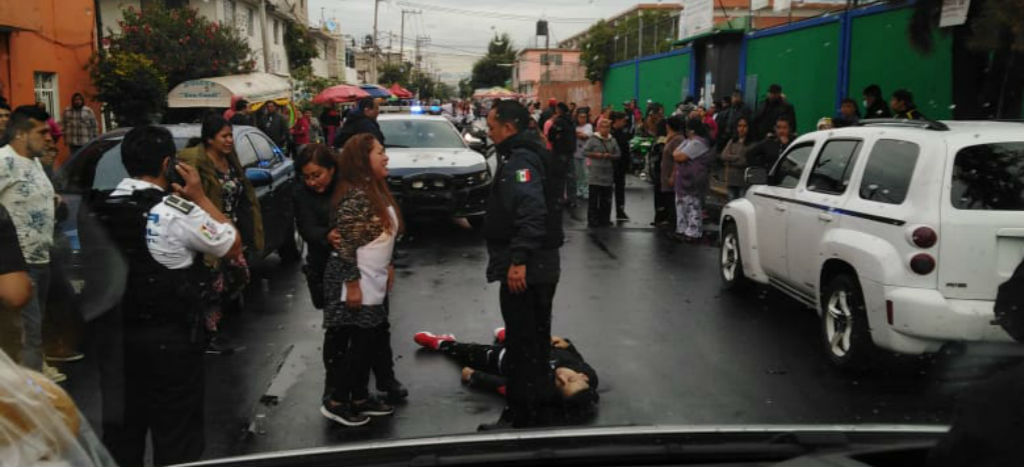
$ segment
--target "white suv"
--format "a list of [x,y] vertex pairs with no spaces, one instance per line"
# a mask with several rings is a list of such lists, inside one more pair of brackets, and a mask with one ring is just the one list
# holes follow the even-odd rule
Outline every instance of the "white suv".
[[950,341],[1011,341],[1007,333],[993,322],[993,308],[998,286],[1009,278],[1024,255],[1024,124],[1004,122],[938,122],[870,121],[861,126],[810,133],[797,139],[766,175],[762,169],[748,169],[748,181],[765,183],[752,185],[744,197],[726,204],[721,215],[721,275],[726,288],[734,289],[749,281],[771,285],[819,312],[822,344],[832,362],[841,367],[866,367],[876,347],[910,355],[934,352]]

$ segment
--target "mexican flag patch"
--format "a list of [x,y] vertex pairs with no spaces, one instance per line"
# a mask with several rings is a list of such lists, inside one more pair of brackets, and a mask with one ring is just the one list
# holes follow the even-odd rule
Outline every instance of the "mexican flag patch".
[[527,169],[516,170],[516,181],[520,183],[525,183],[531,181],[532,177],[531,170]]

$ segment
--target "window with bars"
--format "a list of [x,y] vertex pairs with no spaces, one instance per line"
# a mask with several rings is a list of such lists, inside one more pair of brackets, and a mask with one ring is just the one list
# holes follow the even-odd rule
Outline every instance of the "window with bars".
[[56,73],[48,72],[34,72],[34,81],[35,97],[37,102],[43,102],[47,112],[53,116],[58,108],[59,99],[57,87],[57,77]]
[[248,34],[251,38],[254,36],[254,27],[255,23],[254,18],[254,11],[251,7],[247,7],[247,21],[246,25]]
[[223,24],[227,26],[234,26],[236,23],[236,4],[235,0],[224,0],[224,17]]

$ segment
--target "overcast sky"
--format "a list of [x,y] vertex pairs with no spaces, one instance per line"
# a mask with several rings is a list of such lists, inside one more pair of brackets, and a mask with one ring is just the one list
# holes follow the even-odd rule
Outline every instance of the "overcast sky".
[[[494,33],[509,32],[517,49],[534,45],[535,21],[542,18],[549,19],[552,45],[588,27],[592,21],[622,12],[637,4],[637,0],[386,0],[379,3],[378,32],[381,47],[387,49],[389,31],[393,33],[392,48],[398,51],[402,9],[422,11],[422,14],[406,14],[405,29],[405,44],[407,55],[411,60],[416,35],[430,36],[431,45],[424,50],[440,72],[448,73],[446,81],[454,80],[455,74],[468,74],[474,61],[486,52],[486,45]],[[364,36],[372,33],[374,0],[309,0],[310,25],[320,24],[321,14],[328,20],[336,19],[343,33],[353,35],[360,44]]]

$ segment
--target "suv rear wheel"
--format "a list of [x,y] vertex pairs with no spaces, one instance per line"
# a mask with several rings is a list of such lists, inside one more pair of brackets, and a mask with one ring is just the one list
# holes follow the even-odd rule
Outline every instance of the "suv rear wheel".
[[856,277],[848,273],[840,273],[829,280],[822,290],[820,309],[821,319],[822,341],[826,354],[834,365],[844,370],[860,370],[865,369],[872,353],[876,351],[869,332],[863,295]]
[[725,225],[723,230],[720,251],[720,277],[722,278],[723,286],[726,290],[737,290],[749,283],[745,275],[740,250],[740,244],[735,224],[730,222]]

